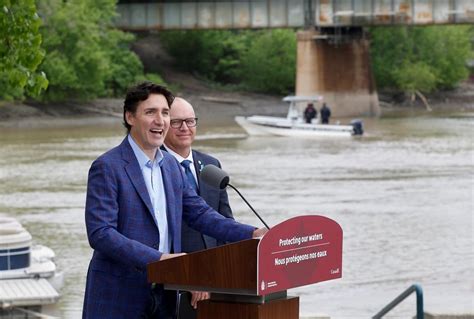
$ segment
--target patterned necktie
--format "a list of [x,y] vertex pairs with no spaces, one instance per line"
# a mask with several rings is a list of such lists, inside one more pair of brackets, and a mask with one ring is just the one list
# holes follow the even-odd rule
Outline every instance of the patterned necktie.
[[180,164],[184,167],[186,176],[187,176],[189,182],[195,191],[198,192],[198,186],[190,168],[190,166],[192,162],[189,160],[183,160]]

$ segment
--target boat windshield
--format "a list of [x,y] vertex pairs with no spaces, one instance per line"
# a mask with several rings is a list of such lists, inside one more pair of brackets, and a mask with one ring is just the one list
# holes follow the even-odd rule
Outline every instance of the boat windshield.
[[324,97],[317,95],[312,95],[310,96],[287,96],[283,98],[283,101],[289,103],[289,109],[287,114],[287,118],[293,120],[302,119],[304,110],[309,103],[313,103],[316,108],[318,108],[317,106],[318,102],[322,101]]

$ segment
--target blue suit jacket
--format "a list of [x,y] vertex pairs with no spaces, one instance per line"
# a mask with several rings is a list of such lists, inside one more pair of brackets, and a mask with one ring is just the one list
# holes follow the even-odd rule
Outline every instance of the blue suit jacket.
[[[220,163],[216,158],[201,152],[193,150],[193,159],[195,168],[199,182],[199,194],[206,202],[210,206],[226,218],[233,218],[232,211],[230,207],[227,192],[210,186],[200,180],[200,173],[203,167],[207,165],[212,164],[218,167],[222,167]],[[210,236],[204,235],[188,226],[186,222],[183,222],[182,227],[182,252],[192,252],[214,247],[224,243]]]
[[[150,298],[151,285],[147,283],[146,272],[146,264],[160,259],[162,253],[157,250],[159,246],[159,232],[153,216],[152,206],[139,164],[126,137],[121,144],[101,156],[93,162],[89,172],[85,217],[89,242],[94,251],[88,272],[83,312],[83,318],[141,318],[147,309]],[[202,198],[197,195],[188,183],[179,163],[169,154],[165,152],[161,167],[167,202],[167,215],[173,252],[181,252],[181,221],[183,220],[190,226],[213,237],[228,241],[236,241],[251,238],[254,227],[240,224],[219,214],[209,207]]]

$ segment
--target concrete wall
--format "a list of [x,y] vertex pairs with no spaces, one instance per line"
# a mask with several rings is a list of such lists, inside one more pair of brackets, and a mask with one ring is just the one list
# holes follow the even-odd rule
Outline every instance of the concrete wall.
[[348,43],[332,44],[324,40],[318,40],[319,33],[315,31],[299,31],[297,35],[296,95],[309,95],[318,94],[323,96],[325,101],[331,109],[333,116],[340,117],[369,116],[377,116],[380,112],[377,94],[371,69],[369,50],[369,42],[365,39],[356,39]]

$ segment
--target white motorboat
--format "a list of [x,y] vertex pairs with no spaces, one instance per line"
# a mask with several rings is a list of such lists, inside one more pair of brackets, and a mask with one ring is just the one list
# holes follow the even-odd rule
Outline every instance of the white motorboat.
[[363,125],[361,120],[352,120],[350,125],[330,124],[323,124],[319,123],[319,119],[314,119],[312,123],[306,123],[303,116],[302,105],[306,106],[307,102],[315,104],[322,101],[322,96],[287,96],[282,100],[289,103],[289,109],[286,117],[279,117],[255,115],[246,117],[239,116],[235,117],[236,122],[250,135],[271,135],[297,137],[349,137],[363,134]]
[[59,298],[59,291],[63,284],[63,276],[62,272],[58,272],[54,260],[55,254],[50,248],[40,245],[32,245],[32,236],[16,219],[7,217],[0,217],[0,318],[15,318],[21,314],[25,318],[29,314],[33,314],[41,313],[43,308],[55,303]]

